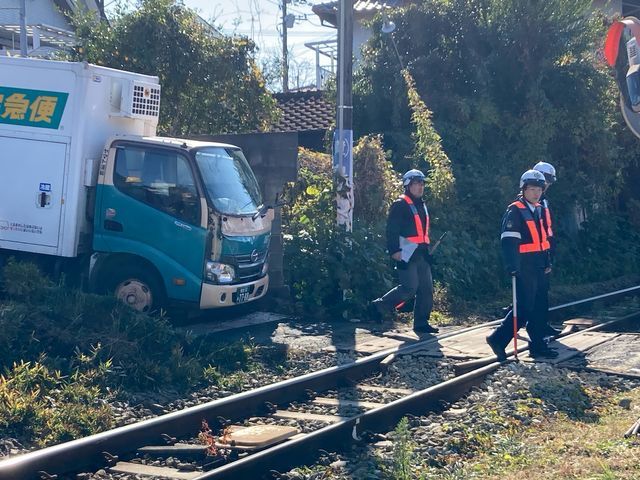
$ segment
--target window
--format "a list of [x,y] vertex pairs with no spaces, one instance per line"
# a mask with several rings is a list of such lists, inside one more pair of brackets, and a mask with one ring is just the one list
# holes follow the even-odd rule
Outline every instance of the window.
[[186,158],[178,153],[166,150],[146,149],[126,146],[117,148],[114,176],[114,184],[118,190],[135,199],[181,220],[194,225],[200,225],[200,202],[193,175]]
[[247,215],[252,214],[259,210],[262,202],[260,191],[257,181],[242,152],[236,149],[228,149],[220,147],[206,147],[196,150],[195,160],[203,179],[204,186],[216,210],[223,214],[236,215]]

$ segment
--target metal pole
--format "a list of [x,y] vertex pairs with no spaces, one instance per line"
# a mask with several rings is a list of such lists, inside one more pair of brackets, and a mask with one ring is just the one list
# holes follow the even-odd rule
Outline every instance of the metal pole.
[[517,317],[517,305],[516,282],[516,277],[514,274],[512,277],[512,293],[513,311],[512,309],[513,317],[513,333],[514,355],[514,359],[518,361],[517,337],[518,325],[517,327],[518,322]]
[[285,93],[289,91],[288,67],[287,32],[286,16],[287,14],[287,0],[282,0],[282,24],[283,46],[282,57],[283,79],[283,92]]
[[20,48],[22,57],[28,57],[27,42],[26,17],[26,0],[20,0],[20,11],[19,15],[20,17]]
[[320,56],[319,47],[316,47],[315,51],[316,63],[316,87],[319,91],[320,88],[321,90],[322,84],[320,65]]
[[352,131],[352,84],[353,32],[353,0],[340,0],[339,7],[338,38],[338,51],[337,94],[338,98],[337,115],[337,130],[334,136],[334,168],[336,185],[337,223],[344,226],[347,232],[352,231],[353,215],[353,182],[352,147],[353,138]]

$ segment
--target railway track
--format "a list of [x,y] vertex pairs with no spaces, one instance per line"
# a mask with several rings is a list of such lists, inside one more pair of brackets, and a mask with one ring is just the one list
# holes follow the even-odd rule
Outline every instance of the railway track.
[[[447,403],[456,401],[484,380],[487,375],[501,366],[492,356],[468,363],[458,370],[459,375],[415,391],[380,384],[379,375],[395,360],[402,356],[431,351],[435,345],[458,342],[465,338],[480,336],[483,340],[487,328],[499,323],[495,321],[422,340],[413,344],[385,350],[344,365],[328,368],[134,424],[33,452],[0,462],[0,480],[74,478],[73,473],[103,468],[115,473],[187,480],[241,478],[260,478],[272,470],[282,470],[314,461],[319,449],[330,445],[332,450],[341,450],[353,442],[365,440],[372,435],[392,429],[402,416],[423,414],[441,409]],[[599,300],[609,300],[640,291],[639,286],[553,307],[549,310],[556,313]],[[337,389],[368,392],[375,397],[377,391],[396,398],[386,403],[368,400],[348,399],[335,393]],[[640,317],[640,311],[574,333],[566,332],[565,340]],[[315,405],[333,409],[332,415],[312,413]],[[153,460],[154,458],[173,459],[171,463]],[[528,348],[524,345],[518,349],[521,354]],[[293,422],[301,428],[288,426]]]

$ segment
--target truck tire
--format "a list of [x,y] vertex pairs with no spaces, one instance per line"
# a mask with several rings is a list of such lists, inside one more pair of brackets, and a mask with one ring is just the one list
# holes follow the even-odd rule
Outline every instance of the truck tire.
[[166,306],[166,295],[162,284],[157,275],[142,267],[133,265],[123,267],[111,274],[109,282],[109,290],[115,297],[126,305],[137,311],[147,313],[153,313]]

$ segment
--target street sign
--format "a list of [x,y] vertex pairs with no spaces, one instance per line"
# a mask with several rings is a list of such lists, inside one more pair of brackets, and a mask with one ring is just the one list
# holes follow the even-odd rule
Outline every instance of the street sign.
[[353,134],[352,130],[342,130],[342,148],[339,147],[340,139],[339,130],[335,129],[333,141],[333,169],[340,175],[348,178],[349,185],[351,184],[353,171],[352,166],[352,154]]

